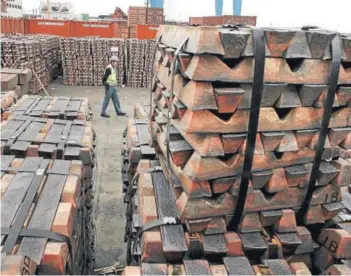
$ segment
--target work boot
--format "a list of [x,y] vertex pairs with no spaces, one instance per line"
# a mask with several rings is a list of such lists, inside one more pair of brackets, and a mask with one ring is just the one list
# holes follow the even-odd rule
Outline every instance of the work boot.
[[117,116],[125,116],[128,115],[124,112],[119,112],[118,111]]
[[110,117],[110,115],[106,113],[101,113],[101,117],[111,118]]

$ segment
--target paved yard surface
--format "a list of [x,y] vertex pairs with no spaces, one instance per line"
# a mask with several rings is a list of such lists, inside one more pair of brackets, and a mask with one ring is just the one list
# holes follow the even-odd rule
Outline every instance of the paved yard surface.
[[[97,235],[96,268],[112,265],[118,260],[125,262],[125,244],[123,239],[125,222],[123,201],[121,189],[122,183],[120,169],[121,171],[121,160],[120,151],[122,134],[126,126],[127,121],[127,117],[117,117],[115,113],[111,101],[108,110],[112,118],[100,118],[103,95],[104,95],[103,87],[73,86],[63,86],[59,80],[49,86],[48,91],[51,95],[66,96],[87,97],[92,106],[94,114],[93,121],[95,130],[98,136],[98,147],[97,151],[98,161],[98,183],[96,184],[95,205],[95,218]],[[133,115],[133,105],[137,102],[147,103],[149,100],[149,89],[121,88],[120,93],[120,99],[123,109],[131,118]]]

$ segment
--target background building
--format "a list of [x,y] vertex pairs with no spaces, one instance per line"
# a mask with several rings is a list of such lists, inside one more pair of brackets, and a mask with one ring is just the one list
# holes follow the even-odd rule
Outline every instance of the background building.
[[46,1],[42,2],[41,1],[40,10],[41,18],[48,19],[55,19],[70,20],[75,19],[76,16],[73,11],[73,6],[71,3],[67,2],[66,3],[62,2],[51,2],[50,0],[49,8]]
[[23,15],[23,11],[22,0],[1,0],[1,16],[8,17],[21,18]]

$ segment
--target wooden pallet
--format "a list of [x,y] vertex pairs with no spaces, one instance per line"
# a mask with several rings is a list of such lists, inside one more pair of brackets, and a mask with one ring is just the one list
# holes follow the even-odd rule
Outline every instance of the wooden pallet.
[[[62,274],[71,273],[78,274],[89,273],[89,263],[86,253],[91,250],[90,246],[91,224],[86,204],[92,200],[86,192],[89,188],[83,180],[83,163],[78,160],[58,160],[52,161],[39,157],[17,158],[11,155],[3,156],[1,158],[1,197],[2,211],[1,222],[3,228],[10,228],[9,234],[2,232],[2,253],[7,252],[8,256],[2,255],[2,263],[7,265],[1,267],[2,273],[7,274],[13,271],[18,271],[24,265],[35,263],[40,274]],[[16,231],[11,229],[33,229],[46,230],[62,234],[70,240],[70,246],[66,242],[48,239],[44,236],[34,237],[25,236],[21,239],[17,238]]]
[[51,118],[74,120],[74,119],[90,121],[92,117],[92,113],[87,98],[65,97],[52,97],[30,96],[24,96],[13,106],[5,112],[4,116],[7,118],[11,118],[20,115],[22,115],[34,117]]

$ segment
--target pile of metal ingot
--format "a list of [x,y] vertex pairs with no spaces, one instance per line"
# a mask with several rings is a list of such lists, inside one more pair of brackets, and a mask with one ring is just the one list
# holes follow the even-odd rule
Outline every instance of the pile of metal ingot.
[[[4,67],[15,68],[30,69],[35,71],[43,85],[46,86],[53,80],[57,78],[60,72],[61,64],[61,60],[59,52],[59,38],[55,36],[41,35],[7,35],[2,38],[1,44],[2,48],[2,63]],[[29,84],[29,92],[33,94],[38,93],[42,88],[37,78],[33,77]]]
[[[138,267],[127,267],[124,273],[128,275],[177,273],[182,274],[303,274],[351,274],[351,201],[350,196],[351,166],[350,154],[351,130],[349,121],[351,94],[351,72],[348,65],[351,60],[351,36],[342,36],[342,59],[337,90],[325,145],[315,187],[302,218],[298,216],[304,206],[317,146],[327,91],[328,77],[331,65],[331,42],[337,34],[320,30],[264,30],[266,49],[263,92],[250,180],[245,202],[238,226],[233,229],[232,222],[236,213],[247,140],[254,67],[253,40],[250,28],[225,28],[160,26],[156,63],[157,69],[153,89],[152,119],[149,124],[157,153],[158,161],[142,160],[129,178],[126,198],[128,263]],[[133,125],[129,125],[127,133],[133,132]],[[176,60],[175,72],[170,69]],[[182,49],[176,57],[176,48]]]
[[1,117],[3,120],[4,113],[7,109],[25,94],[27,94],[29,90],[29,83],[32,77],[32,71],[29,69],[21,69],[5,68],[1,68],[1,96],[0,94],[1,102]]
[[86,99],[59,97],[39,97],[29,96],[22,99],[9,113],[6,120],[1,123],[1,198],[2,214],[1,218],[2,232],[2,253],[8,253],[2,257],[1,270],[2,274],[31,274],[92,274],[94,264],[95,244],[95,228],[92,212],[95,182],[97,174],[95,148],[96,138],[92,127],[91,116],[85,116],[89,108]]
[[157,43],[152,40],[143,40],[131,39],[127,41],[128,57],[128,61],[127,84],[128,87],[150,87],[153,75],[153,64],[155,56]]
[[117,65],[118,75],[118,80],[120,87],[124,82],[125,43],[124,40],[117,39],[89,37],[87,38],[63,38],[60,42],[63,62],[64,80],[64,85],[86,85],[101,86],[104,72],[105,69],[109,63],[109,58],[113,55],[118,56],[119,60]]

